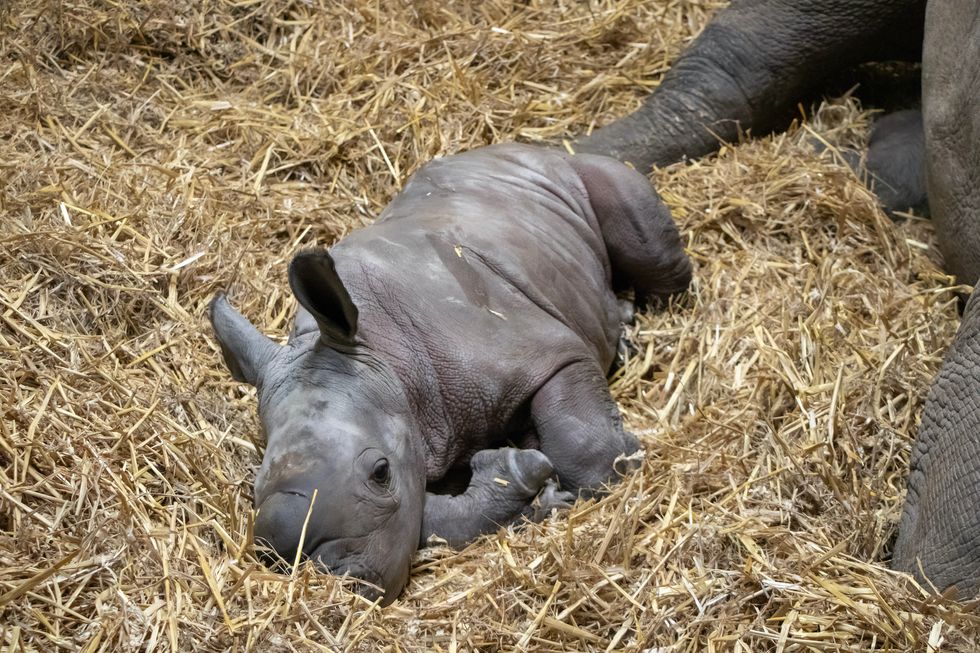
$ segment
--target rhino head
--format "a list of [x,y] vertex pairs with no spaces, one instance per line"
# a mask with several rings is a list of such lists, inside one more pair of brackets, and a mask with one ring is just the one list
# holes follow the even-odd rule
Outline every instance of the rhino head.
[[234,379],[257,387],[260,419],[266,436],[266,450],[254,483],[255,542],[270,548],[286,563],[309,558],[326,571],[359,579],[358,591],[374,600],[383,591],[385,605],[394,600],[407,582],[413,553],[418,546],[425,492],[425,472],[418,427],[402,384],[389,367],[357,337],[358,312],[326,251],[311,251],[296,255],[289,268],[289,283],[301,307],[295,331],[286,346],[266,338],[220,294],[211,303],[211,321],[227,365]]

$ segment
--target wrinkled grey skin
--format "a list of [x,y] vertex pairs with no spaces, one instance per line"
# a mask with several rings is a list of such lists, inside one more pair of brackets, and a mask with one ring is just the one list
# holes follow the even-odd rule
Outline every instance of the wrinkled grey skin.
[[[612,159],[521,145],[496,145],[431,162],[416,173],[373,225],[351,233],[329,251],[302,252],[291,262],[288,280],[301,307],[288,345],[280,346],[264,337],[220,295],[211,305],[212,324],[233,377],[256,386],[267,446],[255,483],[255,536],[288,562],[307,556],[338,575],[346,573],[380,588],[386,603],[395,599],[407,581],[413,552],[433,534],[459,545],[521,517],[539,517],[542,510],[569,504],[576,492],[592,493],[617,476],[617,458],[637,451],[636,439],[624,431],[604,378],[617,348],[622,312],[613,290],[633,288],[639,302],[681,291],[690,283],[691,267],[672,219],[646,178]],[[473,473],[464,492],[455,496],[430,492],[468,463]],[[562,493],[548,479],[556,473]]]
[[[980,298],[974,290],[955,339],[928,397],[912,454],[908,491],[893,555],[893,566],[930,582],[942,591],[954,586],[961,597],[973,597],[980,589]],[[980,69],[980,4],[930,2],[927,12],[923,67],[923,106],[927,159],[926,173],[930,205],[947,268],[963,282],[975,285],[980,277]]]
[[975,284],[980,277],[980,97],[980,6],[975,2],[930,2],[927,13],[923,68],[923,111],[925,128],[927,188],[932,215],[946,267],[963,283]]
[[[962,283],[975,284],[980,276],[980,4],[971,2],[890,0],[735,0],[719,13],[679,59],[639,110],[581,140],[576,149],[619,157],[643,169],[713,152],[721,140],[736,141],[739,128],[757,133],[778,127],[788,110],[829,76],[861,61],[922,57],[922,110],[886,116],[875,126],[864,163],[886,210],[926,209],[926,196],[947,267]],[[909,489],[892,565],[933,583],[940,591],[955,586],[962,595],[974,595],[980,588],[980,339],[980,308],[974,298],[927,402],[912,456]]]
[[975,292],[970,300],[956,337],[930,390],[912,452],[907,494],[893,555],[893,567],[913,574],[921,581],[927,581],[942,592],[954,586],[961,598],[973,597],[980,589],[980,293]]

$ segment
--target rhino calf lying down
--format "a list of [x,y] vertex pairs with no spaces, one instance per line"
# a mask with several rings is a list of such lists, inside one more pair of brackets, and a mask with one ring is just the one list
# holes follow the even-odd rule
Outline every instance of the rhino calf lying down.
[[[227,364],[236,380],[256,385],[267,448],[254,484],[256,540],[265,542],[287,561],[306,556],[331,572],[350,575],[378,587],[390,603],[407,583],[412,555],[434,533],[458,545],[532,512],[536,495],[544,508],[568,503],[577,492],[594,492],[616,476],[616,458],[637,451],[638,441],[624,430],[604,377],[615,354],[623,314],[613,290],[632,288],[639,302],[684,290],[691,280],[691,267],[670,214],[645,177],[613,159],[595,155],[568,156],[556,150],[513,144],[488,147],[434,161],[418,170],[375,223],[342,239],[330,250],[297,254],[289,268],[289,281],[300,307],[289,342],[283,347],[264,337],[220,295],[212,303],[211,320]],[[452,497],[426,491],[468,463],[473,472],[465,492]],[[548,483],[556,472],[563,492]],[[371,587],[361,586],[367,596],[378,596]]]

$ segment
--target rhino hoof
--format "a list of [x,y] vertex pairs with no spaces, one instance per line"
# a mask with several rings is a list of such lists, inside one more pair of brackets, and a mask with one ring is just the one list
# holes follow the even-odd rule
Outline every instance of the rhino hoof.
[[502,448],[476,452],[471,461],[474,478],[481,477],[500,486],[513,488],[516,492],[529,499],[537,493],[554,473],[554,469],[549,459],[540,450],[532,449]]
[[614,462],[614,469],[619,475],[624,476],[639,469],[642,465],[645,455],[645,451],[640,447],[634,436],[627,433],[627,451],[616,458]]
[[525,516],[532,522],[541,522],[555,511],[562,511],[569,510],[573,505],[576,499],[576,495],[570,492],[559,490],[556,482],[549,478],[541,491],[530,506],[530,512]]
[[554,473],[554,469],[549,459],[541,451],[534,449],[521,450],[515,449],[508,449],[508,467],[509,475],[520,488],[525,491],[528,497],[532,497],[544,486]]

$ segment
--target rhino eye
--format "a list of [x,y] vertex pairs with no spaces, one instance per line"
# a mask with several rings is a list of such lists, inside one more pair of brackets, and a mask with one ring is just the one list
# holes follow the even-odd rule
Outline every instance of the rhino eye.
[[388,483],[390,471],[387,459],[382,459],[375,463],[371,476],[372,481],[381,485],[385,485]]

